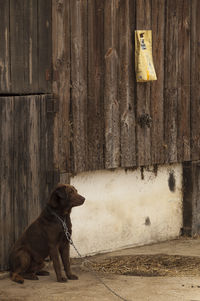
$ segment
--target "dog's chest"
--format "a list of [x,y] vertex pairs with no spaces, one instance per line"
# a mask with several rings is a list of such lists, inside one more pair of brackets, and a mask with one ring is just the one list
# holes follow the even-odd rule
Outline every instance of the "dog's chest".
[[72,232],[72,227],[70,218],[65,217],[64,222],[65,222],[65,226],[59,221],[58,220],[52,223],[51,226],[51,227],[48,232],[49,239],[54,242],[54,244],[58,245],[61,243],[59,242],[63,242],[63,240],[66,240],[67,242],[67,238],[65,232],[66,231],[68,231],[71,236]]

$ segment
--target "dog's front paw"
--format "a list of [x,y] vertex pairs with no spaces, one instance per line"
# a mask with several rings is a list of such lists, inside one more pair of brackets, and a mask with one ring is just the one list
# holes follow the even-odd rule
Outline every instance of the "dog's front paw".
[[67,275],[68,279],[73,280],[77,280],[78,278],[79,277],[73,274],[69,274]]
[[67,278],[63,277],[59,278],[58,277],[57,281],[63,283],[67,282]]

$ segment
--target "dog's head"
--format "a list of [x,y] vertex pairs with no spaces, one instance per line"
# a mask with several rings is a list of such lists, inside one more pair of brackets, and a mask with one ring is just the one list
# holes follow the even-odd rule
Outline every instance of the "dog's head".
[[53,191],[48,202],[48,204],[49,206],[62,212],[63,214],[69,212],[69,210],[73,207],[82,205],[84,203],[85,199],[84,197],[77,193],[77,191],[74,186],[63,184],[59,184]]

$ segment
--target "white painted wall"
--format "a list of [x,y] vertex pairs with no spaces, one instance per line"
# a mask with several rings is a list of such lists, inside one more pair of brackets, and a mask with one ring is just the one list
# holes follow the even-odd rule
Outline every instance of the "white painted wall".
[[[169,239],[175,238],[179,235],[182,224],[182,165],[178,164],[167,166],[159,166],[156,176],[153,171],[148,171],[144,170],[144,178],[142,181],[140,168],[134,171],[126,171],[122,169],[118,169],[114,171],[103,171],[87,172],[79,174],[71,179],[71,184],[75,186],[82,195],[86,197],[85,204],[72,210],[73,240],[82,255],[87,255],[102,252],[120,249],[125,247],[148,244]],[[176,181],[176,188],[174,192],[171,192],[168,185],[169,174],[173,169]],[[145,222],[148,217],[151,223],[146,226]],[[72,256],[76,256],[75,250],[71,250]]]

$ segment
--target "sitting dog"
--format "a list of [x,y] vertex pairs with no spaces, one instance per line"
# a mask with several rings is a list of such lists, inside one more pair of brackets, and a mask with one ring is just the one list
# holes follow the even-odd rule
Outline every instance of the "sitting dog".
[[[69,242],[64,232],[62,221],[66,223],[70,236],[72,232],[72,226],[70,218],[70,215],[72,207],[82,205],[86,201],[84,197],[78,194],[76,189],[72,185],[59,184],[51,194],[46,206],[43,210],[40,215],[25,231],[15,244],[12,249],[10,256],[10,267],[11,271],[10,274],[12,280],[19,283],[23,283],[25,279],[37,280],[38,279],[37,275],[48,275],[49,273],[41,269],[44,267],[44,260],[48,255],[53,262],[54,270],[55,270],[58,282],[65,282],[69,279],[78,279],[78,276],[72,274],[70,269],[69,248]],[[59,254],[60,253],[66,276],[67,277],[62,277]]]

